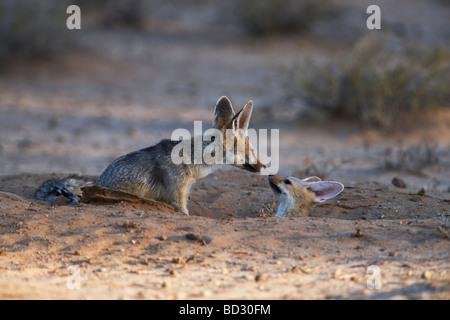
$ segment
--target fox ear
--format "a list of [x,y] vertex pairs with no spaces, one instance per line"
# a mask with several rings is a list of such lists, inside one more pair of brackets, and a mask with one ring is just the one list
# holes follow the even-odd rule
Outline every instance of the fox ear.
[[239,129],[245,131],[243,132],[247,131],[249,124],[252,112],[253,106],[253,102],[249,101],[234,117],[232,121],[232,127],[234,130]]
[[232,105],[230,101],[226,96],[222,96],[217,102],[214,110],[214,114],[213,127],[214,128],[218,129],[223,127],[229,123],[233,118],[235,115]]
[[330,199],[336,196],[344,190],[344,185],[338,182],[332,181],[321,181],[317,182],[313,182],[311,183],[306,187],[308,191],[314,194],[316,199],[316,202],[322,202],[328,199]]
[[316,182],[322,181],[322,179],[316,176],[311,176],[313,177],[309,177],[302,180],[304,182],[309,182],[307,183]]

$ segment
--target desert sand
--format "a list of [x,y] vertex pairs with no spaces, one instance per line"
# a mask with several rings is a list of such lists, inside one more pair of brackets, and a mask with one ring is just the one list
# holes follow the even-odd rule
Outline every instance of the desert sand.
[[[163,5],[158,19],[153,19],[149,31],[138,33],[121,29],[113,33],[86,26],[80,35],[81,48],[71,50],[54,60],[12,65],[0,80],[0,299],[450,299],[449,249],[450,183],[450,113],[442,110],[417,126],[387,134],[374,130],[363,130],[355,124],[304,121],[298,118],[298,100],[286,99],[287,75],[291,66],[309,56],[321,57],[346,47],[341,42],[307,37],[279,37],[262,40],[247,38],[231,27],[224,33],[220,25],[212,24],[209,11],[192,9],[175,19],[170,8]],[[254,109],[250,127],[280,129],[280,175],[311,176],[340,181],[346,186],[344,192],[334,199],[319,205],[306,217],[280,218],[273,216],[278,204],[264,176],[225,166],[197,182],[192,189],[188,206],[191,216],[183,215],[164,203],[108,196],[69,207],[63,198],[52,204],[35,201],[35,192],[44,180],[74,173],[98,176],[115,157],[154,144],[177,128],[193,129],[193,120],[211,124],[215,101],[222,95],[228,95],[237,109],[253,99]],[[379,289],[368,288],[372,282],[371,266],[379,267]],[[397,177],[406,185],[391,183]]]

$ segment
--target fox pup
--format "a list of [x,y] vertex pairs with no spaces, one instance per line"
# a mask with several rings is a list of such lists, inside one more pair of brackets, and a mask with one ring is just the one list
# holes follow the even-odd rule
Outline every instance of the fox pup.
[[[202,142],[202,152],[207,147],[211,148],[211,143],[217,150],[222,149],[223,160],[216,163],[206,163],[203,158],[200,164],[194,162],[175,164],[172,158],[172,150],[181,142],[166,139],[153,146],[126,154],[114,160],[104,171],[96,181],[84,181],[82,177],[72,176],[62,180],[51,180],[44,183],[37,193],[37,199],[47,201],[54,201],[57,196],[61,195],[69,199],[72,204],[77,204],[80,193],[73,193],[80,188],[88,183],[133,194],[141,197],[165,202],[170,204],[183,213],[188,214],[187,201],[190,188],[195,181],[209,174],[213,169],[222,164],[226,163],[251,172],[259,172],[265,167],[257,157],[246,133],[248,128],[253,106],[250,100],[236,115],[229,99],[224,96],[217,101],[214,111],[213,127],[220,132],[222,139],[216,139]],[[194,153],[194,137],[191,141],[191,159]],[[245,148],[235,148],[237,144],[245,145]],[[232,135],[226,134],[227,130],[232,130]],[[231,154],[225,151],[235,149]]]
[[336,196],[344,190],[344,185],[338,182],[332,181],[323,181],[318,177],[311,177],[301,180],[295,177],[288,177],[282,178],[271,174],[268,179],[270,187],[280,201],[276,214],[277,217],[292,216],[305,216],[308,212],[315,204],[332,198]]

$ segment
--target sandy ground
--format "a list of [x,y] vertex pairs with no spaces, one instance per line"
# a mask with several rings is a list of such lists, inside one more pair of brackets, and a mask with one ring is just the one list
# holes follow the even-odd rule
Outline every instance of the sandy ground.
[[[341,43],[329,40],[314,41],[308,37],[256,40],[240,35],[232,28],[226,32],[213,23],[206,30],[199,21],[209,21],[211,13],[193,10],[198,19],[174,19],[172,10],[162,6],[160,18],[153,20],[150,31],[139,33],[128,31],[110,32],[86,28],[80,36],[80,44],[90,50],[74,50],[51,62],[37,61],[30,65],[14,65],[0,81],[0,298],[5,299],[414,299],[450,299],[449,241],[450,163],[450,114],[443,111],[411,130],[385,135],[375,131],[363,131],[342,123],[305,123],[296,118],[298,102],[286,98],[286,75],[290,66],[311,55],[319,58],[343,47]],[[344,183],[346,189],[339,197],[318,206],[306,218],[274,218],[277,204],[265,177],[229,167],[219,170],[194,184],[188,206],[191,216],[181,215],[165,204],[149,201],[122,199],[109,203],[100,201],[68,206],[62,201],[54,205],[35,201],[35,191],[44,180],[72,173],[98,175],[117,156],[154,144],[177,128],[192,130],[194,119],[211,123],[214,103],[221,95],[228,95],[237,109],[253,98],[255,105],[251,127],[280,129],[280,175],[293,174],[300,177],[315,175]],[[381,289],[368,289],[369,266],[379,266]],[[406,188],[399,188],[391,183],[395,176],[406,182]],[[73,289],[74,279],[79,279],[80,289]]]
[[[11,192],[0,192],[2,215],[0,293],[2,298],[135,299],[272,299],[379,298],[449,299],[448,257],[449,237],[445,229],[448,225],[448,201],[426,196],[410,195],[376,183],[349,185],[338,200],[317,207],[310,216],[302,218],[277,218],[272,215],[276,204],[264,178],[234,170],[215,173],[198,183],[193,191],[189,208],[191,217],[180,215],[164,204],[121,201],[111,204],[93,203],[76,206],[51,206],[33,201],[31,185],[37,185],[46,177],[31,174],[1,178],[1,187],[8,185]],[[367,289],[368,266],[380,267],[381,289]],[[80,289],[71,289],[70,271],[73,266],[79,268]]]

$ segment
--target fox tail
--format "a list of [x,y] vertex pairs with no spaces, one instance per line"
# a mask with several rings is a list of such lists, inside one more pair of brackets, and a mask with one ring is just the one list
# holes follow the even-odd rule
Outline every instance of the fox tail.
[[39,200],[50,202],[54,202],[59,196],[63,196],[70,200],[70,205],[77,205],[79,202],[78,198],[82,193],[80,188],[88,185],[92,185],[94,182],[92,178],[76,175],[72,175],[60,180],[53,179],[45,181],[38,190],[35,197]]

